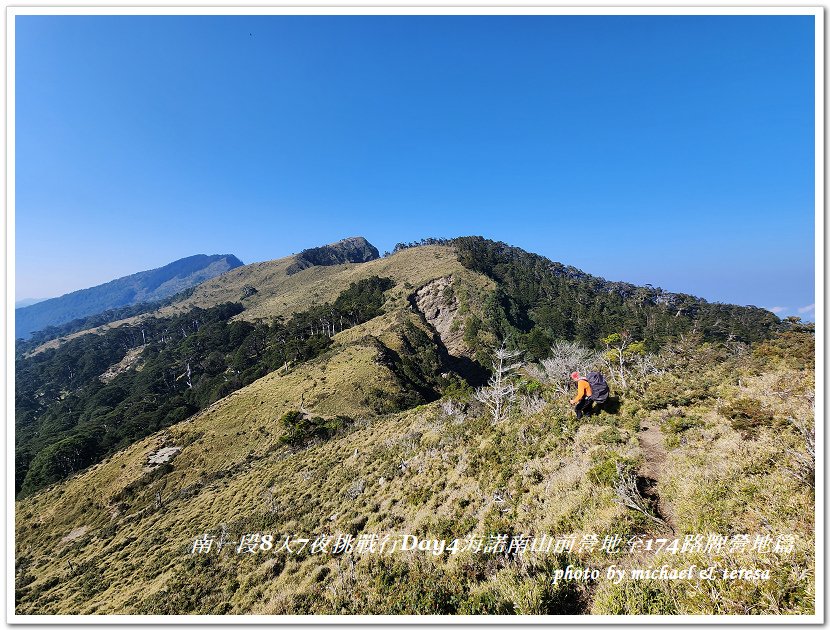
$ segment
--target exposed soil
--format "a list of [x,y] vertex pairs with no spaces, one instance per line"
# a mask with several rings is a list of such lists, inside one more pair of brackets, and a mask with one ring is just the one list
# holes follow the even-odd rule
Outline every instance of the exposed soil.
[[658,516],[664,520],[674,532],[674,515],[672,506],[662,498],[659,492],[661,481],[664,477],[667,455],[664,438],[658,424],[651,420],[641,422],[641,429],[638,436],[640,445],[644,455],[645,460],[640,469],[641,489],[643,496],[651,500],[656,507]]

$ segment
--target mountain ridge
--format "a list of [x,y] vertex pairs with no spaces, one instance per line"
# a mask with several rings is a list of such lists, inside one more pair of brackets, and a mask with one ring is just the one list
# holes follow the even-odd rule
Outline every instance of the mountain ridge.
[[[708,301],[704,298],[677,291],[666,291],[650,285],[639,285],[622,281],[610,281],[571,266],[499,241],[494,241],[478,236],[449,238],[427,238],[409,244],[397,243],[393,254],[418,247],[438,248],[443,252],[452,252],[450,258],[457,259],[459,246],[465,248],[462,265],[474,271],[503,267],[521,259],[530,276],[548,273],[563,280],[566,284],[585,287],[590,291],[617,295],[624,302],[632,301],[642,305],[675,309],[675,316],[696,317],[702,307],[710,312],[744,308],[755,319],[762,319],[771,327],[781,320],[768,310],[755,307]],[[325,252],[349,241],[364,242],[369,252],[378,250],[362,237],[351,237],[331,244],[305,250],[300,253],[276,259],[248,264],[198,285],[187,298],[160,309],[159,314],[172,315],[193,307],[207,308],[226,301],[244,300],[246,308],[239,318],[252,320],[290,314],[290,305],[279,296],[285,293],[293,293],[303,284],[325,286],[329,278],[339,274],[338,268],[365,263],[345,260],[328,264],[312,264],[303,256],[308,252]],[[390,258],[388,253],[382,257],[371,256],[367,263],[381,265]],[[103,329],[137,321],[132,317],[106,324]],[[314,279],[304,276],[299,280],[295,277],[301,270],[312,274]],[[35,351],[55,347],[59,342],[48,342]],[[328,288],[325,292],[331,300],[336,296],[336,291]],[[313,299],[314,290],[308,290],[304,299]],[[423,271],[411,270],[420,277]],[[443,253],[435,257],[448,258]],[[80,331],[69,338],[85,333]]]
[[23,298],[15,301],[15,310],[29,306],[33,305],[51,298]]

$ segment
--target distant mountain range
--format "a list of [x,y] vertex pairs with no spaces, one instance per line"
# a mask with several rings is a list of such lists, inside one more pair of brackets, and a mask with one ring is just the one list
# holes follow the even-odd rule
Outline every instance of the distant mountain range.
[[209,255],[199,254],[178,260],[159,268],[133,274],[90,288],[77,291],[16,309],[15,316],[16,327],[15,338],[27,338],[34,332],[49,326],[55,326],[110,309],[163,299],[243,265],[242,261],[233,255]]
[[15,302],[15,309],[23,308],[29,306],[45,301],[50,298],[24,298]]

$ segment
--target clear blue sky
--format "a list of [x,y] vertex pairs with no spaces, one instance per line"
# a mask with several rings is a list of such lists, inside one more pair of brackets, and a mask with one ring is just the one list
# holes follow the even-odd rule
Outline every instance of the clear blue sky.
[[16,18],[16,298],[54,296],[198,253],[234,253],[246,263],[270,259],[352,235],[364,235],[382,251],[421,237],[482,234],[611,279],[651,284],[724,302],[780,308],[779,315],[794,314],[814,303],[814,56],[813,17],[357,17],[143,17],[25,16]]

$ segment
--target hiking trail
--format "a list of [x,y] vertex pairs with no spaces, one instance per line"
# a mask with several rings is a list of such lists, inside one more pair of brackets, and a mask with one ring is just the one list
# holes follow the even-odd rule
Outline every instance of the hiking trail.
[[642,421],[638,435],[639,443],[644,455],[644,462],[639,470],[643,483],[642,494],[654,503],[658,514],[674,532],[674,513],[671,505],[663,499],[659,492],[660,484],[664,477],[667,456],[667,452],[663,435],[658,424],[651,419]]

